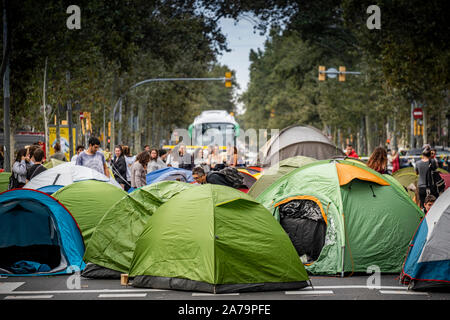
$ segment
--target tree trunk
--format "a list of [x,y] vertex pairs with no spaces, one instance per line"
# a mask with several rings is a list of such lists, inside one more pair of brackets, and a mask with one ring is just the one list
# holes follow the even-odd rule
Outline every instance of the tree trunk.
[[366,136],[366,144],[367,156],[368,156],[372,153],[373,149],[372,141],[373,142],[372,136],[371,123],[369,115],[366,115],[365,118]]

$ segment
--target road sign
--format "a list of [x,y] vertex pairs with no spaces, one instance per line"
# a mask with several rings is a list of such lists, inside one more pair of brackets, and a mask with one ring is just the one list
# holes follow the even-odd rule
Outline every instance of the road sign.
[[82,120],[84,119],[84,114],[85,113],[81,112],[79,114],[79,119]]
[[413,111],[413,115],[414,119],[422,119],[423,117],[423,110],[420,108],[414,108]]
[[327,76],[330,78],[336,78],[338,73],[339,73],[337,69],[333,68],[329,68],[327,71]]

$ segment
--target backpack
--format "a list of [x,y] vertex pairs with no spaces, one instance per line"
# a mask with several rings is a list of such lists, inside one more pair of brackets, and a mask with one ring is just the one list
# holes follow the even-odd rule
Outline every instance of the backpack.
[[223,175],[233,188],[238,188],[242,187],[244,178],[235,167],[226,167],[217,172]]
[[430,162],[426,177],[427,191],[437,197],[445,190],[445,181],[440,175],[438,171],[433,169],[431,161]]
[[14,189],[19,187],[19,182],[14,172],[11,172],[10,178],[9,179],[8,190]]

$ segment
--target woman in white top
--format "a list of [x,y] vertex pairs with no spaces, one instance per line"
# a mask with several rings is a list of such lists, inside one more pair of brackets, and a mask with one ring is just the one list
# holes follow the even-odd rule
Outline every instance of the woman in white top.
[[147,173],[149,173],[166,167],[166,165],[159,157],[159,153],[157,149],[151,149],[150,152],[150,160],[147,166]]
[[216,170],[224,166],[224,160],[223,156],[220,152],[219,146],[217,145],[215,145],[213,149],[211,154],[208,157],[208,159],[207,164],[210,166],[211,170]]
[[211,170],[210,169],[207,163],[207,159],[204,155],[204,151],[203,148],[198,148],[195,152],[194,163],[194,167],[198,167],[198,166],[202,167],[205,173],[207,173]]
[[131,179],[131,167],[134,162],[135,162],[136,158],[136,156],[133,156],[132,157],[130,148],[128,146],[124,145],[125,146],[122,146],[124,156],[127,167],[127,171],[126,176],[127,182],[130,183]]
[[12,168],[12,173],[18,181],[19,185],[16,187],[22,188],[26,183],[26,177],[29,159],[28,157],[27,159],[27,150],[24,148],[18,151],[15,161]]

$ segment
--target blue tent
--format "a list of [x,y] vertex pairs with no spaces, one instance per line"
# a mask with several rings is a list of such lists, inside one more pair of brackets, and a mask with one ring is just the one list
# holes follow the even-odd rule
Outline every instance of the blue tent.
[[11,276],[45,275],[60,274],[83,270],[85,265],[82,259],[85,248],[79,227],[69,211],[59,202],[48,194],[36,190],[26,189],[14,189],[0,194],[0,274]]
[[439,290],[450,291],[450,193],[450,189],[447,189],[443,194],[439,196],[431,208],[422,221],[411,242],[407,256],[402,270],[401,279],[404,284],[408,284],[414,290]]
[[147,185],[150,184],[162,181],[171,180],[175,180],[175,179],[178,175],[183,178],[187,180],[182,182],[185,182],[190,183],[194,181],[191,171],[179,168],[171,167],[167,167],[162,169],[161,169],[151,172],[146,175],[146,179]]
[[65,186],[59,185],[50,185],[42,187],[38,189],[36,189],[47,194],[51,195],[60,189],[64,187]]

